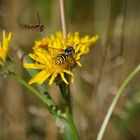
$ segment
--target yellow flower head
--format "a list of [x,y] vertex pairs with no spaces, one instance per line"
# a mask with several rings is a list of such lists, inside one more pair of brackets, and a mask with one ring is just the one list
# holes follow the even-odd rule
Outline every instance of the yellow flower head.
[[63,38],[63,36],[61,32],[57,32],[55,36],[53,35],[52,35],[49,37],[44,38],[40,41],[36,41],[34,46],[33,47],[33,53],[31,53],[30,52],[29,57],[34,60],[34,63],[25,63],[24,66],[25,68],[36,69],[40,70],[40,72],[29,81],[29,84],[36,83],[41,84],[47,79],[49,79],[49,85],[52,85],[55,79],[58,75],[60,75],[63,81],[67,84],[69,83],[67,78],[66,77],[66,73],[70,77],[72,84],[74,80],[74,75],[72,71],[71,70],[75,64],[81,66],[81,64],[79,61],[81,57],[82,56],[88,53],[90,49],[90,45],[95,43],[98,40],[99,36],[97,35],[92,37],[86,36],[85,36],[81,38],[80,37],[78,32],[73,33],[69,33],[66,38]]
[[3,35],[2,44],[0,41],[0,64],[2,64],[2,62],[6,60],[9,49],[9,45],[11,38],[11,34],[10,32],[6,38],[5,31],[3,31]]

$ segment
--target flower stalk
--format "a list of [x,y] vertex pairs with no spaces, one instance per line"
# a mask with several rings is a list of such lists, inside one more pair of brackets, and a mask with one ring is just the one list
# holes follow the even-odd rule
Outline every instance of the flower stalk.
[[69,140],[80,140],[80,138],[75,125],[72,117],[69,111],[69,109],[66,109],[66,113],[65,111],[67,117],[66,121],[64,121],[65,126],[64,124],[65,128],[64,126],[64,133],[62,137],[64,138],[62,139]]
[[[70,85],[68,83],[68,85],[62,81],[59,85],[60,90],[63,97],[65,101],[65,107],[66,113],[65,111],[67,118],[67,122],[66,120],[67,124],[65,126],[69,125],[69,127],[65,127],[65,133],[63,134],[63,138],[69,140],[73,139],[74,140],[80,140],[77,130],[74,123],[71,115],[72,115],[71,97],[70,89]],[[66,35],[66,28],[65,15],[64,4],[64,0],[59,0],[60,9],[61,21],[62,29],[63,37],[65,40],[67,36]],[[67,75],[67,80],[69,83],[69,75]],[[70,133],[70,137],[69,135]]]
[[72,116],[72,109],[71,98],[70,89],[70,85],[65,84],[63,81],[59,84],[59,87],[62,95],[65,102],[66,107]]

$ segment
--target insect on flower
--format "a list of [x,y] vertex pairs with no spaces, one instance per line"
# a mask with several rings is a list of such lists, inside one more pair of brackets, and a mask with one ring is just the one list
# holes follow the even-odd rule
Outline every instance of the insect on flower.
[[56,57],[55,62],[58,66],[59,65],[63,64],[68,58],[72,56],[75,52],[74,48],[70,46],[69,46],[63,51],[65,52],[60,54]]
[[[87,35],[81,38],[78,32],[72,33],[68,33],[67,37],[65,39],[63,36],[61,32],[58,32],[54,35],[50,35],[50,37],[45,37],[41,40],[37,41],[35,41],[35,45],[33,47],[33,52],[29,53],[29,57],[34,60],[32,64],[27,62],[23,64],[24,67],[30,69],[37,69],[38,73],[33,77],[29,80],[29,84],[38,83],[36,84],[41,84],[45,82],[48,78],[49,82],[48,80],[49,85],[52,85],[57,77],[58,76],[60,76],[63,81],[67,84],[75,82],[74,81],[74,74],[72,70],[77,65],[81,67],[82,65],[80,62],[80,58],[85,55],[90,51],[90,47],[91,45],[96,43],[99,37],[98,35],[94,36],[91,37]],[[67,77],[68,78],[70,79],[68,81]]]
[[45,27],[43,24],[40,24],[39,12],[37,10],[37,14],[38,24],[27,24],[21,25],[28,30],[31,30],[35,31],[40,32],[44,31]]

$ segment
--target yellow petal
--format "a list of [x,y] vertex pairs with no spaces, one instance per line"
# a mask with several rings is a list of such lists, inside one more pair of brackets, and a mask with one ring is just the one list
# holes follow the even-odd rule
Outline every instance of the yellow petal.
[[49,81],[49,85],[52,85],[58,73],[53,73],[53,75],[52,75],[50,80]]
[[3,41],[4,41],[6,37],[5,32],[4,30],[3,32]]
[[12,40],[11,39],[12,33],[10,32],[8,36],[8,41]]
[[96,35],[91,38],[91,39],[93,43],[97,41],[99,39],[99,35]]
[[41,64],[37,64],[31,63],[32,64],[28,63],[24,63],[23,65],[25,68],[34,69],[45,69],[46,67],[46,66]]
[[79,67],[82,67],[82,64],[78,61],[76,61],[76,62]]
[[67,84],[69,84],[65,77],[64,78],[64,73],[62,71],[60,74],[63,81]]
[[63,70],[64,72],[72,76],[74,76],[73,72],[72,72],[69,70]]
[[[41,84],[49,77],[51,73],[46,72],[48,71],[43,70],[40,72],[32,78],[29,82],[29,84],[36,83]],[[46,78],[46,79],[45,80],[45,78]]]
[[69,70],[70,71],[66,70],[63,70],[64,72],[70,75],[71,75],[71,82],[74,83],[74,73]]
[[[47,55],[47,54],[44,53],[46,52],[42,53],[37,50],[33,53],[35,54],[31,53],[30,52],[29,57],[38,62],[45,65],[49,65],[49,62],[48,61],[50,60]],[[45,51],[45,50],[44,49],[44,51]]]

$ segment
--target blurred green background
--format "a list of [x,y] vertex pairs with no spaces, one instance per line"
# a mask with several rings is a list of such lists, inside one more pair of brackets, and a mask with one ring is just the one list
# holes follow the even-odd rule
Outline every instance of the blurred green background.
[[[81,60],[83,67],[74,69],[75,77],[75,84],[70,86],[72,91],[73,113],[75,122],[82,140],[95,140],[96,138],[104,117],[113,98],[118,88],[134,67],[140,63],[140,12],[140,0],[69,0],[65,0],[65,10],[67,29],[68,32],[73,32],[78,31],[82,35],[91,35],[100,34],[100,39],[88,55]],[[49,113],[35,96],[30,93],[15,81],[9,78],[5,79],[0,76],[0,140],[59,140],[60,138],[56,126],[56,122],[54,121]],[[38,40],[57,31],[61,31],[61,27],[59,7],[59,0],[0,0],[0,26],[1,31],[4,29],[13,33],[11,45],[19,47],[23,49],[27,52],[30,52],[35,40]],[[137,76],[130,84],[123,94],[112,116],[105,134],[104,140],[140,140],[140,76]],[[46,27],[45,31],[41,33],[27,30],[21,27],[20,24],[37,24],[36,12],[39,11],[41,23]],[[28,79],[30,79],[23,70],[21,63],[14,54],[14,50],[12,50],[12,56],[15,62],[16,66],[18,66],[17,73]],[[60,101],[60,96],[58,88],[55,85],[49,88],[52,97],[59,103]]]

